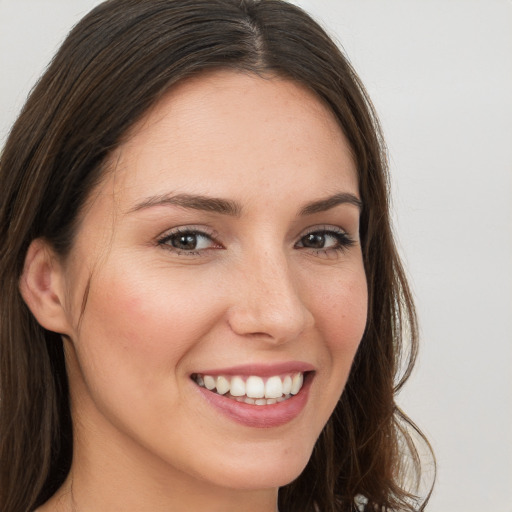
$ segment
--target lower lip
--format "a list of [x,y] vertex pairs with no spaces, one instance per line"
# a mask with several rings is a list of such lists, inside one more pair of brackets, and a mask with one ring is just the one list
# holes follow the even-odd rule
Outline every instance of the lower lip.
[[305,375],[303,386],[299,393],[284,401],[269,405],[260,405],[262,406],[248,404],[231,399],[194,384],[208,402],[226,416],[236,422],[249,427],[264,428],[271,428],[280,426],[290,422],[299,415],[304,408],[307,402],[310,388],[313,377],[312,372]]

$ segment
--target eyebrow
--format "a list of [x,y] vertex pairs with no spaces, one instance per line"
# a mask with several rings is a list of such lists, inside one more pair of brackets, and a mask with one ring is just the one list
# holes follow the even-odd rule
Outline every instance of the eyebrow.
[[[235,201],[207,196],[190,194],[164,194],[147,198],[128,211],[130,213],[158,206],[172,205],[184,208],[192,209],[222,214],[235,217],[240,217],[242,210],[242,206]],[[362,201],[352,193],[339,193],[334,195],[307,203],[299,210],[299,216],[306,216],[326,211],[342,204],[350,204],[356,206],[360,211],[363,206]]]
[[200,195],[184,194],[179,194],[173,195],[166,194],[162,195],[150,197],[137,204],[134,208],[130,209],[129,213],[157,206],[172,205],[192,209],[222,214],[237,217],[241,215],[241,206],[237,203],[233,201],[224,199]]
[[363,204],[361,200],[353,194],[349,193],[340,193],[306,204],[300,211],[300,216],[305,216],[326,211],[342,204],[350,204],[355,206],[361,211],[363,207]]

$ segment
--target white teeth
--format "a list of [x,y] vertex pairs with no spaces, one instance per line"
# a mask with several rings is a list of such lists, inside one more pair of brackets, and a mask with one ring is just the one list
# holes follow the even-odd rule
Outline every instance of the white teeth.
[[263,379],[260,377],[254,376],[250,376],[246,382],[246,396],[257,399],[265,397],[265,385]]
[[218,378],[217,376],[216,387],[217,393],[222,395],[226,393],[230,390],[230,383],[225,377],[221,376],[219,376]]
[[298,373],[293,376],[291,392],[292,395],[296,395],[300,390],[302,386],[303,382],[303,375],[302,373]]
[[280,397],[283,395],[283,383],[280,377],[274,376],[275,377],[270,377],[267,381],[265,385],[265,397],[272,399]]
[[231,379],[231,383],[230,390],[231,395],[237,397],[241,397],[245,395],[246,393],[246,387],[245,383],[241,377],[236,376]]
[[284,378],[283,383],[283,394],[290,394],[292,386],[292,378],[288,375]]
[[207,375],[206,374],[203,378],[205,387],[209,390],[213,390],[215,388],[216,384],[215,378],[211,376]]
[[295,373],[282,376],[272,376],[265,379],[258,376],[250,376],[246,378],[239,376],[230,377],[222,375],[217,376],[194,374],[193,379],[198,385],[216,393],[237,401],[252,405],[271,405],[285,401],[298,393],[302,387],[304,379],[303,373]]

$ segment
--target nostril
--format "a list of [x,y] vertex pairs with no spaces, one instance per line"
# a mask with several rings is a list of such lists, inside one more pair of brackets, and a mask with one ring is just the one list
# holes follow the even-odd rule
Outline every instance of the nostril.
[[267,337],[270,338],[271,336],[270,334],[263,332],[257,332],[253,333],[248,333],[247,336],[254,338],[263,338]]
[[233,301],[231,306],[227,311],[227,321],[232,331],[249,339],[278,342],[283,342],[294,339],[314,324],[312,315],[302,298],[286,268],[286,263],[278,268],[271,271],[267,268],[261,272],[254,271],[249,278],[239,281],[244,285],[239,287],[233,295]]

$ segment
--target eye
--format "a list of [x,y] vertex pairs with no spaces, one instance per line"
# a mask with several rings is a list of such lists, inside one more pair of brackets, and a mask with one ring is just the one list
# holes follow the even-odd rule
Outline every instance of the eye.
[[296,247],[298,248],[311,249],[317,251],[329,252],[330,251],[341,251],[345,250],[354,244],[354,242],[347,233],[340,229],[329,227],[330,228],[316,229],[306,234],[297,242]]
[[180,254],[197,254],[202,251],[213,248],[220,248],[221,246],[214,241],[211,235],[195,229],[185,229],[181,228],[166,234],[163,238],[158,241],[158,244],[163,246]]

